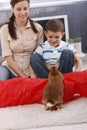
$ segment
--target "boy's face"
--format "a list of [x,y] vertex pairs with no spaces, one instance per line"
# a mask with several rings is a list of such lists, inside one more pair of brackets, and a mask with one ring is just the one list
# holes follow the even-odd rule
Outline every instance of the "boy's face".
[[62,37],[64,36],[64,32],[54,32],[49,30],[46,32],[45,30],[45,35],[47,39],[47,40],[51,46],[57,47],[61,41]]

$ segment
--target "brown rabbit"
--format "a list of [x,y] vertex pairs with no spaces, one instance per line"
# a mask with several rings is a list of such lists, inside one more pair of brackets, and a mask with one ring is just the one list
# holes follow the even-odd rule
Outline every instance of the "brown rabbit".
[[63,90],[64,86],[63,81],[63,74],[59,72],[57,68],[54,66],[55,67],[51,67],[48,77],[48,82],[45,87],[43,91],[43,96],[42,101],[45,106],[45,109],[48,110],[54,110],[61,109],[62,108],[63,100]]

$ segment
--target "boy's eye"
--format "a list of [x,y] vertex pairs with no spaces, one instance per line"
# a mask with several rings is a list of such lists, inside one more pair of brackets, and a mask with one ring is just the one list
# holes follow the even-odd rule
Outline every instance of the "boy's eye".
[[52,36],[49,36],[49,38],[52,38]]
[[56,36],[58,37],[54,37],[58,39],[60,37]]

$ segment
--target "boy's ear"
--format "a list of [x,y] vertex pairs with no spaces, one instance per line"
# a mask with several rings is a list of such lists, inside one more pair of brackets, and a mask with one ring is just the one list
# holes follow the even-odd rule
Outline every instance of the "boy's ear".
[[65,32],[62,32],[62,38],[65,34]]
[[45,37],[46,35],[46,31],[44,31]]

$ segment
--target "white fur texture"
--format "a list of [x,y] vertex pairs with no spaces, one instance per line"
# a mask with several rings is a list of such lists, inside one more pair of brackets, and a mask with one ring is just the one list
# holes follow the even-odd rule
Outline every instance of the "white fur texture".
[[55,105],[49,102],[46,104],[46,105],[51,108],[52,107]]
[[80,98],[80,99],[68,102],[69,103],[64,104],[63,108],[59,111],[48,111],[44,110],[44,106],[39,104],[26,105],[11,107],[4,108],[0,108],[0,130],[26,130],[32,128],[43,128],[52,126],[69,125],[74,124],[87,123],[87,98]]

